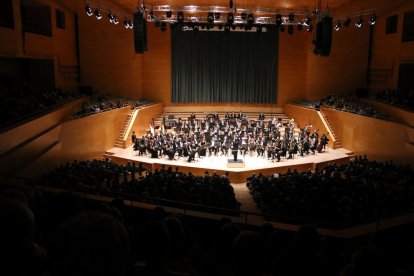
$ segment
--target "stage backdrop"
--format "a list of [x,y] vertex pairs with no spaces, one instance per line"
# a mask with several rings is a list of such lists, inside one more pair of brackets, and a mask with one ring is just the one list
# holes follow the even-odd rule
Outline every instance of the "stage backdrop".
[[278,59],[278,32],[273,28],[268,28],[266,32],[261,33],[240,31],[232,31],[228,34],[224,31],[183,31],[177,27],[173,27],[171,31],[172,63],[172,102],[176,103],[203,102],[231,102],[276,104],[277,94]]

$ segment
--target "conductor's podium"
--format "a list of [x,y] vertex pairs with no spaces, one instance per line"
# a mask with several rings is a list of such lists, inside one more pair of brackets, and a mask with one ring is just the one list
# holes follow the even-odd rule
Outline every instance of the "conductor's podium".
[[245,166],[244,160],[239,158],[235,161],[233,160],[235,159],[228,159],[227,166],[229,168],[244,168]]

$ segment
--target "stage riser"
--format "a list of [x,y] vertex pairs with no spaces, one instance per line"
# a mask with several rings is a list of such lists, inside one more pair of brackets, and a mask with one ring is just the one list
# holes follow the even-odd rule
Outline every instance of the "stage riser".
[[[276,173],[286,173],[289,168],[292,171],[296,169],[299,172],[305,172],[309,170],[321,169],[330,163],[334,162],[337,164],[341,164],[348,163],[350,158],[347,157],[340,158],[324,162],[317,163],[311,162],[292,165],[281,166],[269,168],[261,169],[254,169],[250,170],[236,171],[239,169],[225,168],[221,170],[216,170],[209,168],[199,168],[191,167],[180,164],[174,165],[168,165],[160,163],[156,163],[157,159],[154,160],[153,163],[142,161],[143,167],[152,171],[156,169],[160,170],[164,166],[166,169],[171,166],[174,171],[178,166],[178,171],[186,173],[191,173],[198,176],[203,176],[207,170],[210,175],[215,173],[221,176],[228,172],[230,178],[230,182],[234,184],[246,184],[247,178],[253,174],[260,174],[268,175]],[[121,164],[127,164],[127,162],[136,162],[138,167],[138,161],[132,159],[119,157],[115,156],[111,156],[111,160],[116,163]]]

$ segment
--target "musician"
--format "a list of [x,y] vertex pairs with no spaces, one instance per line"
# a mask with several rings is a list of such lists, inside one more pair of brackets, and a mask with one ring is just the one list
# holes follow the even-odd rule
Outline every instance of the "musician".
[[131,136],[132,144],[135,144],[137,138],[135,132],[136,131],[133,131]]
[[197,151],[197,148],[195,144],[192,144],[187,147],[188,155],[188,162],[195,161],[195,155]]
[[232,148],[232,152],[234,159],[234,161],[237,161],[238,151],[240,143],[239,139],[237,137],[233,142]]
[[264,114],[262,113],[260,113],[259,116],[258,120],[265,120],[266,118]]
[[327,134],[323,134],[320,140],[320,150],[318,150],[318,152],[322,152],[322,150],[325,151],[326,145],[327,145],[329,141],[329,137],[328,139]]

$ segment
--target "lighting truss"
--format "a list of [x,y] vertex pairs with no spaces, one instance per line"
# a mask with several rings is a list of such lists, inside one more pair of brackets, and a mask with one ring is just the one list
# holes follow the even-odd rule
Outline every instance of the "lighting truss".
[[[260,8],[258,7],[249,9],[245,8],[233,8],[231,9],[227,6],[197,6],[193,5],[187,6],[157,5],[140,5],[139,10],[144,13],[147,21],[152,22],[159,21],[171,23],[177,23],[178,21],[177,16],[180,11],[184,14],[184,19],[181,23],[185,24],[197,22],[201,24],[227,24],[227,14],[233,13],[234,19],[233,25],[247,24],[247,21],[242,14],[254,14],[254,25],[276,25],[276,15],[278,14],[282,15],[282,25],[304,25],[307,19],[315,16],[315,12],[307,9],[294,10],[290,9],[280,9]],[[221,14],[220,18],[214,18],[213,23],[208,22],[208,13]],[[289,21],[289,14],[294,14],[295,18],[293,21]],[[172,12],[172,17],[167,17],[167,12]],[[149,16],[150,12],[157,15],[155,16]]]

